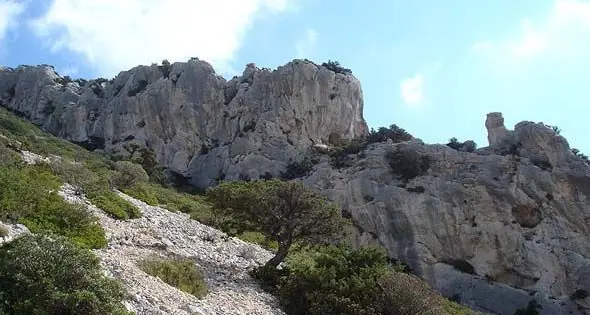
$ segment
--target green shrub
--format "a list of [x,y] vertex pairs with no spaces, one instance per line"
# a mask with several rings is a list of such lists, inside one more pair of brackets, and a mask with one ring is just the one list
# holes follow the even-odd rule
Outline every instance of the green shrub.
[[370,247],[354,250],[350,247],[345,245],[325,247],[305,258],[291,259],[287,262],[288,275],[281,278],[278,288],[280,303],[288,314],[292,315],[307,314],[311,315],[320,314],[380,314],[376,304],[378,293],[377,281],[388,272],[388,264],[386,255],[383,251]]
[[335,148],[330,152],[331,162],[332,166],[337,169],[352,166],[353,159],[350,158],[350,155],[359,153],[363,152],[366,148],[368,143],[364,140],[360,139],[356,139],[352,140],[341,140],[339,146]]
[[416,276],[399,272],[389,272],[379,279],[377,284],[380,289],[380,295],[377,299],[377,304],[383,309],[381,314],[412,315],[418,314],[425,315],[439,315],[445,313],[445,308],[442,296],[438,294],[423,281]]
[[88,199],[96,206],[101,209],[114,218],[122,220],[140,218],[142,215],[140,210],[135,206],[112,191],[108,190],[94,190],[87,193]]
[[586,155],[580,152],[578,149],[572,148],[571,151],[575,156],[586,162],[590,161],[589,160],[589,157]]
[[0,298],[3,302],[0,306],[0,313],[13,314],[36,314],[41,315],[64,314],[88,314],[92,315],[129,314],[121,303],[127,296],[120,283],[104,276],[98,258],[90,252],[79,248],[63,237],[42,235],[26,235],[0,247]]
[[33,233],[50,231],[68,237],[79,245],[88,248],[100,248],[106,245],[105,234],[97,219],[82,206],[68,203],[56,192],[60,187],[60,182],[47,165],[40,164],[31,166],[16,167],[12,166],[0,166],[0,220],[7,221],[19,221],[29,228]]
[[333,61],[330,60],[326,63],[322,63],[322,66],[325,67],[330,70],[336,72],[334,73],[348,74],[352,74],[352,72],[350,69],[342,67],[338,61]]
[[396,150],[387,152],[385,157],[394,174],[398,175],[401,179],[406,181],[425,174],[430,166],[430,158],[427,156],[414,151],[400,150]]
[[174,259],[150,258],[139,263],[139,267],[145,272],[150,275],[159,278],[166,283],[188,293],[200,298],[204,297],[207,293],[208,289],[202,272],[197,267],[193,261],[189,259]]
[[389,128],[381,127],[376,131],[372,128],[367,138],[367,143],[373,143],[384,142],[390,139],[395,143],[405,142],[410,140],[414,138],[406,130],[401,128],[394,124],[392,124]]
[[148,175],[141,165],[132,162],[126,161],[118,161],[114,163],[114,168],[116,171],[112,178],[113,182],[117,187],[122,188],[130,187],[134,185],[147,182],[149,179]]
[[454,137],[449,140],[449,141],[446,145],[456,150],[460,150],[462,148],[463,144],[459,142],[457,138]]
[[305,157],[303,160],[296,162],[292,162],[287,165],[285,171],[280,173],[281,178],[285,180],[290,180],[307,176],[313,169],[313,167],[318,161],[309,157]]

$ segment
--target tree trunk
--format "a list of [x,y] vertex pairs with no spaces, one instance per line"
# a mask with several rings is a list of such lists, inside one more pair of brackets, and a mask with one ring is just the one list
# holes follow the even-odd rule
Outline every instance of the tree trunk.
[[284,261],[288,253],[288,252],[290,245],[279,245],[279,247],[274,257],[269,260],[265,265],[265,267],[271,267],[276,268],[280,263]]

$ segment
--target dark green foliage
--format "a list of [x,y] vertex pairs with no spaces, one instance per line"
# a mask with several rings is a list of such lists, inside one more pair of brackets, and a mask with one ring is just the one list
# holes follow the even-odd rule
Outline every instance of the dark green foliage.
[[578,149],[572,148],[571,151],[575,156],[581,159],[586,162],[590,161],[589,160],[589,157],[586,155],[580,152]]
[[449,141],[446,145],[456,150],[460,150],[463,146],[462,143],[459,143],[457,138],[454,137],[449,140]]
[[64,238],[54,235],[50,236],[42,235],[26,235],[0,247],[0,302],[0,313],[15,314],[56,315],[61,314],[118,315],[129,314],[121,303],[127,296],[121,284],[105,276],[96,256],[89,251],[79,248]]
[[406,129],[401,128],[394,124],[392,124],[389,128],[381,127],[376,131],[372,128],[367,138],[367,143],[373,143],[384,142],[390,139],[395,143],[405,142],[414,138],[405,130]]
[[529,302],[526,308],[522,308],[517,310],[514,314],[515,315],[538,315],[541,313],[538,311],[542,309],[542,306],[534,299],[530,301]]
[[157,67],[159,68],[159,69],[162,73],[164,77],[165,78],[169,78],[170,73],[172,69],[171,63],[167,60],[166,59],[162,60],[162,65]]
[[292,245],[296,243],[303,244],[319,244],[339,239],[342,235],[347,221],[343,219],[338,208],[327,200],[299,182],[274,180],[258,180],[250,182],[225,182],[207,191],[207,199],[211,202],[214,212],[227,218],[224,231],[238,234],[245,231],[257,231],[278,243],[278,249],[274,257],[265,264],[268,266],[277,266],[285,259]]
[[322,63],[322,66],[325,67],[330,70],[336,72],[334,73],[348,74],[352,74],[352,72],[350,69],[342,67],[338,61],[333,61],[330,60],[326,63]]
[[121,188],[127,188],[138,184],[147,182],[149,179],[149,177],[141,165],[132,162],[126,161],[118,161],[113,164],[116,172],[112,178],[113,183],[116,187]]
[[182,291],[186,292],[200,298],[204,297],[207,293],[208,289],[202,273],[191,259],[174,259],[150,258],[139,263],[139,267],[145,272],[150,275],[159,278],[166,283],[177,288]]
[[552,126],[552,129],[555,133],[560,134],[561,130],[558,126]]
[[349,155],[357,154],[363,152],[366,148],[368,143],[361,139],[356,139],[348,141],[341,139],[339,146],[335,148],[330,152],[331,162],[332,166],[337,169],[352,166],[353,160]]
[[281,178],[285,180],[290,180],[307,176],[313,169],[313,166],[319,162],[315,159],[306,156],[303,160],[296,162],[292,162],[287,165],[285,171],[280,173]]
[[68,237],[79,245],[88,248],[100,248],[106,245],[105,234],[95,217],[88,212],[86,208],[65,202],[56,192],[60,186],[60,180],[52,174],[48,166],[44,165],[37,165],[33,166],[0,166],[0,220],[7,221],[15,221],[23,223],[34,233],[50,231]]
[[448,314],[443,311],[443,299],[417,277],[404,274],[389,265],[388,259],[384,251],[375,247],[363,247],[356,249],[344,244],[321,247],[316,251],[302,252],[287,260],[285,268],[279,270],[262,266],[251,274],[262,283],[266,289],[278,296],[281,305],[288,315],[340,314],[345,315],[413,315],[418,314],[433,315]]
[[397,149],[386,153],[385,157],[391,168],[393,173],[397,175],[401,179],[406,181],[425,174],[430,166],[430,159],[427,155],[423,155],[417,152]]

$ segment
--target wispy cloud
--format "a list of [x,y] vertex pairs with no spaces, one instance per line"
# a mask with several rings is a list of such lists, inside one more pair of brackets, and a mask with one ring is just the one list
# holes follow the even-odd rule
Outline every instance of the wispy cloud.
[[424,84],[422,75],[419,73],[411,77],[403,80],[400,85],[400,90],[401,98],[406,105],[415,106],[422,104],[425,101],[423,87]]
[[308,58],[315,50],[317,45],[318,37],[318,32],[313,29],[307,29],[304,37],[297,41],[296,48],[297,58]]
[[11,0],[2,0],[0,3],[0,45],[5,37],[9,29],[15,27],[18,23],[18,17],[25,11],[25,6],[23,2],[19,2]]
[[542,17],[535,19],[528,17],[521,21],[520,29],[515,36],[496,41],[490,40],[484,40],[476,43],[472,46],[472,50],[479,53],[493,53],[490,55],[516,58],[520,61],[546,55],[570,56],[590,53],[590,42],[583,39],[590,37],[590,2],[579,0],[555,0],[550,10]]
[[86,1],[72,0],[53,0],[47,12],[40,18],[31,22],[34,31],[45,40],[53,52],[66,49],[82,55],[88,63],[102,75],[111,76],[122,70],[141,64],[147,64],[167,59],[171,61],[183,61],[193,57],[198,57],[211,63],[222,71],[228,69],[236,51],[240,46],[244,35],[254,20],[262,14],[272,14],[287,11],[292,0],[215,0],[171,0],[167,1],[149,0],[90,0]]

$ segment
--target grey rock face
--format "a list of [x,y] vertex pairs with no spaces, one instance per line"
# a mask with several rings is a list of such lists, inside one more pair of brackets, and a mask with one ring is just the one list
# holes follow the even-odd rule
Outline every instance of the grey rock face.
[[348,139],[366,135],[368,128],[362,116],[363,101],[360,83],[353,76],[336,73],[307,61],[295,60],[273,71],[259,69],[250,63],[241,76],[228,81],[217,75],[208,63],[198,60],[192,60],[186,63],[175,63],[169,66],[141,66],[120,73],[112,80],[101,80],[69,82],[57,75],[51,66],[0,68],[0,105],[24,116],[47,131],[90,148],[126,154],[125,145],[131,143],[152,149],[162,166],[190,178],[193,184],[203,187],[213,184],[218,178],[237,179],[240,175],[255,178],[268,172],[276,176],[291,159],[297,159],[300,152],[319,141],[325,142],[332,133]]
[[[358,154],[352,167],[336,170],[326,161],[316,165],[315,171],[303,181],[335,200],[352,219],[357,227],[353,239],[356,244],[379,244],[386,248],[390,256],[405,262],[433,286],[447,296],[459,298],[462,302],[482,311],[511,315],[535,297],[543,306],[542,314],[589,314],[588,302],[569,298],[577,289],[588,292],[590,263],[590,167],[571,155],[567,141],[542,125],[524,123],[517,125],[514,132],[507,132],[505,137],[515,137],[521,145],[520,155],[494,153],[496,147],[483,148],[472,153],[455,150],[444,145],[428,145],[416,140],[398,144],[388,143],[372,144],[364,154]],[[426,173],[405,182],[393,174],[385,155],[390,150],[417,152],[430,158],[430,166]],[[545,157],[554,167],[548,169],[537,162],[539,156]]]

